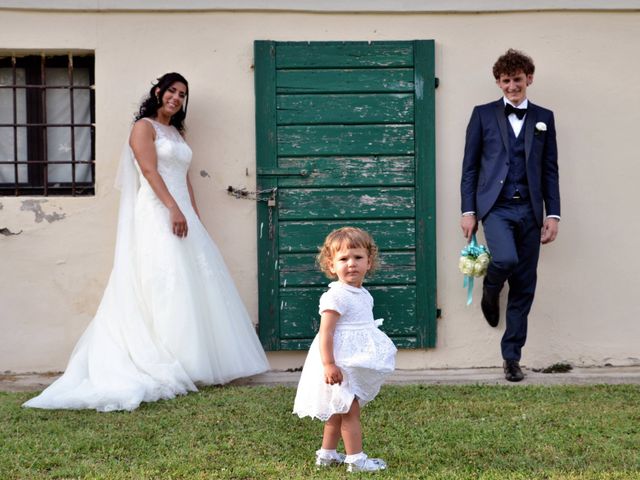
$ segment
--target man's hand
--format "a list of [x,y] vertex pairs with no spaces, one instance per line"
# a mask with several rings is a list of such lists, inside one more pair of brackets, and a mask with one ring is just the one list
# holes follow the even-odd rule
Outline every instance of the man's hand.
[[549,217],[545,219],[541,234],[541,244],[547,244],[553,242],[556,238],[558,233],[559,227],[559,221],[557,218]]
[[461,217],[461,228],[465,239],[470,240],[471,236],[477,231],[478,227],[477,221],[475,215],[465,215]]

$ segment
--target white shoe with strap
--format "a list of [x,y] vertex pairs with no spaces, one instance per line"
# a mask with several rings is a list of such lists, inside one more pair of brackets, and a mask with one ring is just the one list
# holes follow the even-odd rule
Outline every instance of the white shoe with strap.
[[337,452],[333,455],[329,455],[325,454],[319,449],[316,453],[316,461],[315,463],[317,467],[329,467],[341,465],[343,464],[346,457],[346,455],[341,453],[337,453]]
[[386,469],[387,465],[385,461],[381,459],[377,458],[368,458],[366,454],[362,453],[359,457],[352,462],[345,462],[347,465],[347,472],[353,473],[358,472],[372,472]]

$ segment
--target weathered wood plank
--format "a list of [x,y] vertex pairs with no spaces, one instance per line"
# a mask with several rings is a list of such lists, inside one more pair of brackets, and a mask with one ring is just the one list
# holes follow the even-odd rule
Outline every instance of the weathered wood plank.
[[402,220],[326,221],[305,221],[281,222],[279,226],[279,244],[280,252],[289,253],[317,252],[324,239],[332,230],[348,225],[363,229],[371,234],[380,250],[390,250],[411,249],[415,248],[415,219]]
[[392,340],[398,349],[415,349],[420,347],[418,340],[415,336],[403,337],[391,336]]
[[[295,288],[281,290],[280,318],[281,324],[280,329],[283,334],[282,338],[313,338],[318,331],[320,322],[318,307],[319,298],[326,288]],[[402,336],[415,335],[417,331],[415,311],[415,288],[411,286],[395,286],[391,287],[372,287],[368,289],[374,298],[374,318],[385,318],[381,329],[389,335],[398,335]]]
[[329,124],[333,123],[346,124],[385,123],[402,123],[413,122],[414,118],[413,104],[414,94],[346,94],[334,95],[277,95],[277,121],[279,125],[304,124]]
[[374,318],[383,318],[384,321],[381,329],[391,336],[409,336],[418,334],[418,328],[416,320],[416,311],[415,307],[416,299],[416,291],[415,286],[411,285],[405,286],[375,286],[368,289],[374,299]]
[[311,126],[278,126],[277,133],[278,155],[283,156],[343,155],[367,155],[371,154],[384,155],[409,155],[414,153],[414,130],[413,125],[333,125]]
[[326,289],[325,287],[315,287],[311,288],[281,288],[280,318],[282,338],[312,338],[318,333],[320,322],[320,317],[318,310],[319,298]]
[[276,68],[330,68],[353,67],[411,67],[414,63],[413,46],[410,42],[377,42],[373,43],[367,42],[312,42],[306,43],[297,42],[293,43],[277,43],[276,58]]
[[276,94],[299,93],[342,93],[377,92],[383,93],[398,92],[414,92],[414,74],[413,69],[358,69],[354,70],[280,70],[276,72]]
[[[276,102],[275,85],[275,43],[270,41],[255,41],[254,46],[255,68],[256,81],[255,85],[256,107],[256,146],[257,164],[261,167],[273,167],[277,165],[275,134]],[[278,289],[274,287],[277,283],[278,273],[272,266],[275,262],[276,254],[278,249],[277,242],[269,238],[267,222],[268,209],[264,202],[257,202],[257,226],[258,260],[259,336],[263,346],[268,350],[275,350],[279,348],[280,338],[279,323],[275,306],[278,302]],[[276,178],[258,178],[258,189],[269,189],[276,186]],[[277,211],[272,217],[272,221],[277,222]]]
[[281,187],[295,187],[299,186],[314,187],[334,187],[347,185],[360,186],[412,186],[415,182],[414,156],[359,156],[357,157],[282,157],[278,159],[279,167],[307,172],[307,176],[280,177],[277,184]]
[[419,133],[416,138],[416,175],[420,180],[416,183],[417,253],[417,285],[419,294],[417,299],[418,321],[422,327],[418,335],[419,345],[423,347],[436,347],[437,308],[436,199],[436,187],[435,112],[435,90],[431,86],[435,85],[434,48],[434,41],[415,41],[416,113],[415,128]]
[[[280,349],[283,350],[292,350],[290,351],[300,350],[304,351],[308,350],[312,342],[311,338],[307,339],[280,339]],[[300,367],[304,366],[301,362]]]
[[[280,283],[282,287],[316,286],[325,285],[331,281],[318,268],[315,261],[316,254],[311,253],[293,254],[281,253],[279,257],[278,264]],[[415,252],[381,252],[380,257],[380,266],[376,272],[367,279],[367,283],[374,285],[385,285],[412,284],[415,280]]]
[[409,187],[387,188],[364,188],[340,189],[327,188],[323,189],[294,189],[284,188],[278,190],[278,212],[281,220],[326,220],[338,218],[360,219],[393,218],[414,218],[414,189]]
[[[284,339],[280,341],[280,350],[308,350],[312,342],[312,339]],[[405,337],[400,337],[390,336],[395,345],[399,349],[415,349],[420,347],[417,339],[415,336]]]

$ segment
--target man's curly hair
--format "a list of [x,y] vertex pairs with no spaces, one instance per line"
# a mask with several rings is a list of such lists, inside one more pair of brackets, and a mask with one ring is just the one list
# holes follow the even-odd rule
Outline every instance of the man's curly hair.
[[535,67],[532,58],[520,51],[513,49],[509,49],[506,53],[499,57],[493,66],[493,73],[495,80],[499,79],[501,75],[513,75],[520,71],[521,71],[526,75],[532,75],[535,71]]
[[335,279],[336,275],[332,274],[329,267],[334,255],[344,247],[349,248],[363,248],[367,250],[371,265],[368,273],[372,273],[378,265],[378,248],[370,234],[360,228],[352,227],[342,227],[331,232],[326,238],[317,256],[316,260],[319,267],[326,276],[331,279]]

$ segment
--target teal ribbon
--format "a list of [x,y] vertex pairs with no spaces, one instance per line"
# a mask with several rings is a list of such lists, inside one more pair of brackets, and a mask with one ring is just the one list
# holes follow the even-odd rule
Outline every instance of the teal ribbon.
[[488,249],[483,245],[478,245],[476,235],[472,233],[472,237],[469,243],[465,248],[461,250],[461,256],[469,256],[475,259],[479,256],[484,253],[488,253]]
[[467,306],[471,305],[472,301],[474,284],[474,277],[472,276],[465,275],[464,278],[463,284],[463,288],[467,288]]
[[[466,257],[468,256],[474,259],[478,258],[478,256],[484,253],[488,253],[488,249],[483,245],[478,245],[475,233],[473,233],[469,244],[461,251],[461,255]],[[464,275],[463,288],[467,288],[467,306],[471,305],[472,301],[474,284],[474,276]]]

